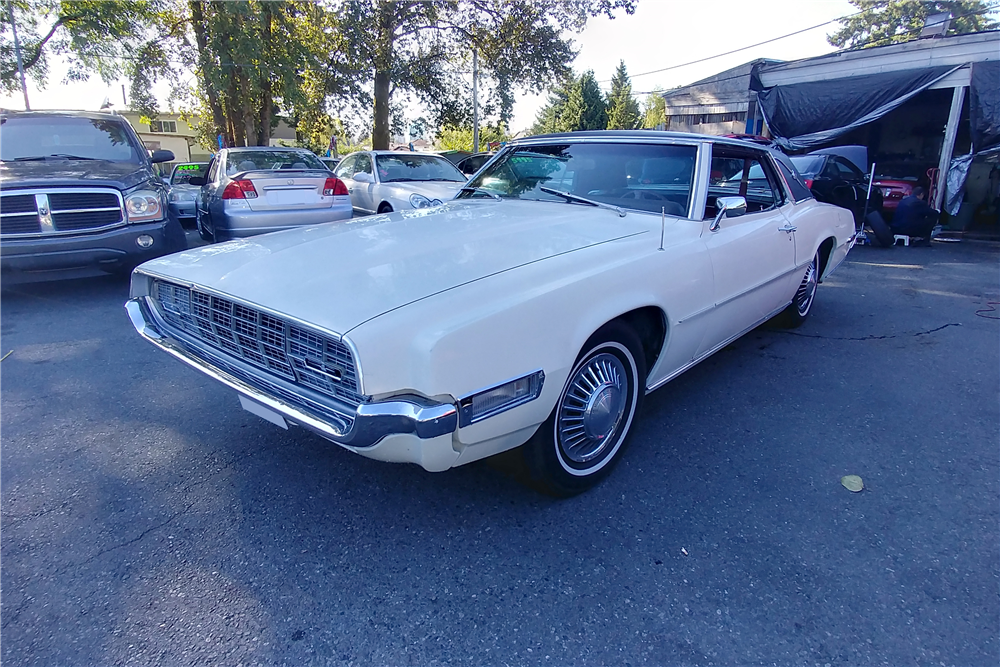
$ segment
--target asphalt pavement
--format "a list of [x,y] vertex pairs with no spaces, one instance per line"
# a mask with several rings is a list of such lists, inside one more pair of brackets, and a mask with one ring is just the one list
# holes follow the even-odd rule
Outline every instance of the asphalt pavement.
[[[526,489],[484,462],[437,474],[358,457],[301,429],[282,430],[241,409],[235,394],[140,340],[124,314],[127,282],[119,277],[5,288],[0,301],[0,436],[0,658],[4,665],[992,665],[1000,664],[1000,255],[992,245],[936,243],[934,248],[855,248],[841,269],[820,288],[811,320],[794,332],[761,327],[648,397],[630,449],[608,481],[582,496],[559,502]],[[862,477],[865,489],[853,494],[840,483],[850,473]]]

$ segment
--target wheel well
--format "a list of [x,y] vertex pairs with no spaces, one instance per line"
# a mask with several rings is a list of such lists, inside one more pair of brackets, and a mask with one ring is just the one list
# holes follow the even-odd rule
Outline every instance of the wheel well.
[[379,213],[386,212],[387,208],[390,212],[392,209],[392,205],[384,201],[379,204],[377,211]]
[[622,314],[613,320],[623,322],[635,331],[643,347],[647,370],[651,370],[662,350],[666,335],[666,317],[662,310],[653,306],[648,306]]
[[832,254],[835,244],[835,239],[831,237],[822,242],[818,251],[819,259],[818,275],[821,281]]

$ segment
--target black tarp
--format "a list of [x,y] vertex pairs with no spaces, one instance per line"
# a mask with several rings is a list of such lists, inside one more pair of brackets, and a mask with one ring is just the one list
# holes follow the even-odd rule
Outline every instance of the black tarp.
[[824,144],[858,127],[877,120],[960,67],[944,66],[860,76],[763,88],[756,72],[752,73],[751,89],[757,90],[757,97],[769,129],[777,144],[787,149],[802,149]]
[[971,69],[970,96],[970,117],[973,151],[978,153],[995,147],[1000,146],[1000,61],[974,62]]

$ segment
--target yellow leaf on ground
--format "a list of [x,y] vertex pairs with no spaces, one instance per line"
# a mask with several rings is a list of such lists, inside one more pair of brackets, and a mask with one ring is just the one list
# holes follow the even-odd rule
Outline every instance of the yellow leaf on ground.
[[862,491],[864,487],[862,479],[856,475],[849,475],[842,477],[841,482],[844,487],[853,492],[858,492]]

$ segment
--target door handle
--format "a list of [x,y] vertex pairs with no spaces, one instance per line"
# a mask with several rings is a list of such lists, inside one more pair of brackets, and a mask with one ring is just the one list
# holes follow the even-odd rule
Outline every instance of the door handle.
[[779,228],[779,231],[783,231],[787,233],[791,233],[796,231],[798,229],[790,223],[786,223],[785,226]]

